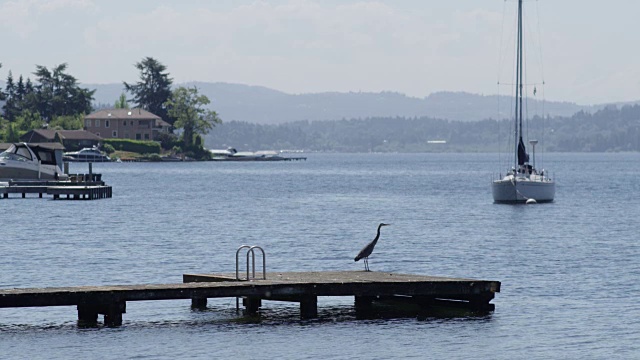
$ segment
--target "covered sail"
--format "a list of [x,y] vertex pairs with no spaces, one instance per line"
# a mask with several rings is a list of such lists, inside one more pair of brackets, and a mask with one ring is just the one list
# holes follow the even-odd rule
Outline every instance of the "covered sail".
[[526,149],[521,135],[519,139],[519,140],[517,156],[518,158],[518,165],[523,165],[529,161],[529,157],[526,151]]

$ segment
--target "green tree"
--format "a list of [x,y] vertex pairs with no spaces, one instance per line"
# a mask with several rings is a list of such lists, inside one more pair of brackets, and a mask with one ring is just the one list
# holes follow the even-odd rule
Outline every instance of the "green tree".
[[16,95],[16,101],[19,106],[21,106],[23,102],[26,95],[26,89],[22,74],[21,76],[20,74],[19,79],[16,88],[15,97]]
[[20,135],[21,135],[17,128],[17,124],[9,123],[7,127],[5,138],[4,142],[18,142],[19,140]]
[[116,101],[114,105],[115,108],[118,109],[129,109],[129,106],[126,97],[127,96],[123,93],[121,93],[120,97]]
[[54,67],[51,71],[45,67],[37,64],[34,74],[37,78],[38,83],[35,87],[35,96],[26,104],[33,110],[37,110],[40,114],[42,118],[48,122],[56,116],[75,115],[81,113],[85,114],[91,112],[92,108],[91,104],[95,90],[90,90],[79,87],[76,78],[66,73],[67,68],[67,64],[63,63]]
[[194,135],[205,135],[217,124],[223,123],[216,112],[203,108],[210,103],[209,99],[204,95],[199,95],[196,87],[191,88],[179,87],[172,94],[169,100],[165,103],[168,109],[168,115],[176,119],[174,126],[178,128],[184,128],[183,141],[186,149],[192,147],[194,143]]
[[134,65],[140,72],[140,80],[135,84],[130,84],[123,82],[126,90],[134,96],[131,102],[135,103],[137,107],[147,110],[173,125],[174,121],[168,113],[165,104],[171,95],[171,90],[172,80],[166,70],[166,66],[151,57],[147,57]]
[[17,127],[13,129],[18,130],[22,132],[20,135],[23,133],[33,129],[41,129],[45,123],[42,118],[38,112],[33,112],[27,109],[25,109],[17,116],[14,123]]
[[83,114],[75,114],[77,115],[72,115],[58,116],[53,119],[49,122],[49,128],[60,130],[79,130],[83,129],[84,118]]
[[5,91],[3,96],[6,101],[2,108],[4,111],[4,117],[11,122],[15,120],[16,117],[19,112],[18,103],[16,95],[16,86],[14,83],[12,73],[13,72],[9,71],[6,82]]
[[[0,87],[0,101],[4,101],[6,98],[6,96]],[[0,68],[2,68],[2,63],[0,63]]]

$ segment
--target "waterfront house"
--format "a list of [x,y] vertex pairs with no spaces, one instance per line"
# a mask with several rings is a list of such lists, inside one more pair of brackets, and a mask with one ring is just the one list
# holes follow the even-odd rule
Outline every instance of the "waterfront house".
[[137,108],[133,109],[105,109],[94,112],[88,115],[84,119],[84,129],[106,139],[111,138],[142,140],[152,140],[156,139],[159,133],[169,133],[170,129],[170,124],[163,120],[158,116],[146,110]]

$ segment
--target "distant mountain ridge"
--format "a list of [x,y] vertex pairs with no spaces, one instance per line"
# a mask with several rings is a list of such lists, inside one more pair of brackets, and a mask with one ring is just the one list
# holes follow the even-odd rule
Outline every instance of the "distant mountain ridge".
[[[378,93],[366,92],[330,92],[303,94],[290,94],[264,87],[216,82],[190,82],[175,85],[180,86],[196,86],[201,94],[206,95],[211,101],[210,108],[216,111],[223,121],[241,121],[260,124],[277,124],[302,120],[329,120],[352,119],[375,117],[404,117],[408,118],[427,116],[433,118],[464,121],[476,121],[498,117],[498,105],[502,117],[509,117],[512,107],[511,97],[506,96],[473,94],[464,92],[436,92],[424,98],[411,97],[395,92],[382,92]],[[124,86],[120,83],[113,84],[80,84],[83,87],[96,90],[94,97],[94,104],[112,106],[124,90]],[[594,112],[607,105],[582,106],[574,103],[546,101],[544,105],[545,114],[552,116],[570,116],[579,111]],[[529,100],[530,107],[543,107],[541,102]]]
[[[332,92],[301,94],[290,94],[264,87],[226,83],[190,82],[176,85],[183,86],[196,86],[201,94],[206,95],[212,102],[210,107],[218,112],[223,121],[235,120],[261,124],[276,124],[301,120],[332,120],[375,117],[417,117],[426,116],[451,120],[474,121],[498,117],[497,110],[499,103],[503,116],[510,114],[512,103],[509,96],[487,95],[480,95],[463,92],[436,92],[424,98],[411,97],[395,92],[382,92],[378,93],[366,92]],[[585,106],[567,102],[555,102],[547,101],[544,105],[546,114],[553,116],[569,116],[579,111],[596,111],[606,105]],[[83,84],[83,86],[96,89],[95,103],[113,104],[124,89],[121,84],[111,84],[103,85]],[[530,101],[531,106],[543,106],[535,101]]]

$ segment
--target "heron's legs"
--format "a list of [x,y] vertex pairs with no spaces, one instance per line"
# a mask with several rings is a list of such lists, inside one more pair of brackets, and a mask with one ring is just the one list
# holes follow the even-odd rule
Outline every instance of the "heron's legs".
[[365,271],[370,271],[369,268],[368,261],[368,257],[365,257],[364,260],[365,267]]

